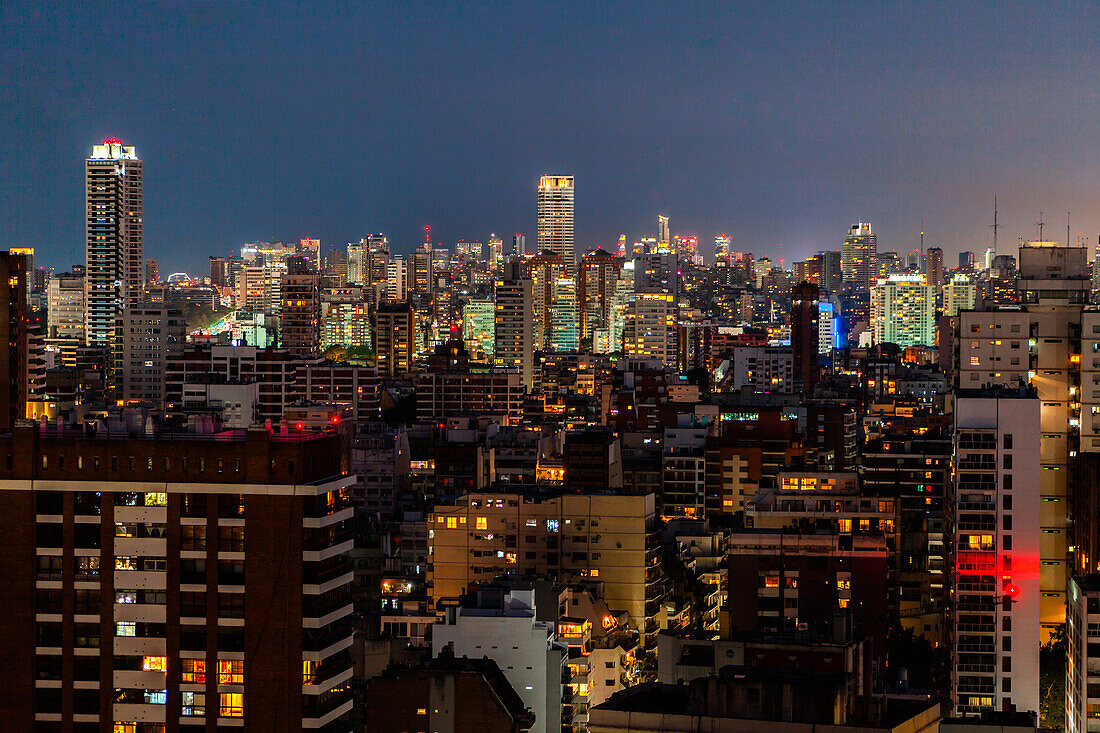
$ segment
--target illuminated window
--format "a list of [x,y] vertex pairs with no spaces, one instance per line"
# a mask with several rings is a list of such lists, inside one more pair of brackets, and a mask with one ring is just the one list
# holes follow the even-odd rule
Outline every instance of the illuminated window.
[[206,684],[206,679],[205,668],[206,664],[205,660],[185,658],[181,660],[181,683]]
[[424,708],[418,708],[417,711],[417,715],[426,715],[426,709]]
[[852,529],[852,519],[838,519],[839,531],[842,533],[851,533]]
[[115,570],[138,570],[138,558],[131,556],[117,556],[115,559]]
[[137,722],[116,722],[113,726],[113,733],[137,733]]
[[185,692],[181,693],[182,697],[181,704],[181,716],[185,716],[189,717],[196,716],[200,717],[205,716],[205,693],[197,692]]
[[838,579],[837,586],[839,590],[850,590],[850,579]]
[[143,659],[143,671],[149,671],[166,672],[167,670],[166,658],[162,656],[145,656]]
[[303,684],[313,684],[315,675],[320,666],[320,662],[309,660],[303,660]]
[[842,598],[838,600],[838,605],[840,609],[844,609],[848,608],[849,603],[849,599]]
[[766,588],[779,588],[779,576],[766,576],[765,579],[765,584],[764,584]]
[[217,663],[218,679],[218,684],[226,684],[243,685],[243,660],[227,660],[219,659]]
[[136,622],[116,622],[116,636],[123,637],[132,637],[136,636]]
[[976,356],[971,356],[970,360],[970,364],[973,366],[979,366],[980,364],[980,360],[979,356],[974,355]]
[[594,569],[590,570],[590,576],[593,577],[598,577],[599,575],[599,570],[597,569]]
[[457,517],[446,517],[446,529],[452,529],[457,528]]
[[487,517],[476,517],[476,529],[483,530],[487,529]]
[[243,693],[235,692],[220,693],[219,698],[219,715],[222,717],[243,717]]
[[155,506],[162,507],[167,505],[167,494],[163,492],[152,492],[145,494],[145,506]]

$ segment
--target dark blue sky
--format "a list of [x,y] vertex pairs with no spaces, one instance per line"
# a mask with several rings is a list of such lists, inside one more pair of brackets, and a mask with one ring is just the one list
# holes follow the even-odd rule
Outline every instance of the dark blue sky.
[[1034,235],[1037,213],[1045,211],[1048,238],[1064,239],[1067,210],[1074,230],[1094,242],[1100,230],[1100,96],[1096,4],[990,3],[606,3],[374,3],[355,11],[340,4],[158,3],[6,3],[0,12],[0,246],[35,246],[40,262],[61,268],[83,260],[82,165],[92,143],[114,135],[136,146],[146,165],[146,253],[161,260],[161,270],[203,270],[209,253],[227,253],[247,241],[319,236],[325,247],[383,230],[399,252],[412,249],[427,222],[441,242],[521,231],[534,236],[536,179],[544,171],[577,176],[577,244],[611,246],[620,232],[632,239],[654,232],[657,211],[670,214],[674,233],[733,233],[736,248],[796,260],[820,248],[837,248],[848,225],[859,218],[873,223],[883,249],[912,250],[924,217],[927,241],[954,252],[988,247],[993,196],[1000,196],[1003,245]]

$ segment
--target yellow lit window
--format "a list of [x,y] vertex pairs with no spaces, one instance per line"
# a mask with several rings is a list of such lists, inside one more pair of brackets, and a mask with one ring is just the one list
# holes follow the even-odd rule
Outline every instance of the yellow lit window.
[[779,588],[779,576],[765,576],[765,588]]
[[838,579],[837,586],[839,590],[850,590],[850,579]]
[[230,684],[239,685],[243,684],[243,660],[224,660],[218,659],[218,684]]
[[145,494],[145,506],[167,506],[167,494],[163,492],[153,492]]
[[839,608],[844,609],[848,608],[849,603],[849,599],[842,598],[838,600]]
[[970,357],[970,364],[973,366],[979,366],[980,364],[980,357],[975,355]]
[[143,659],[143,670],[148,671],[167,672],[166,658],[162,656],[145,656]]
[[222,717],[243,717],[243,693],[235,692],[220,693],[219,698],[219,715]]
[[590,571],[590,577],[598,577],[599,575],[599,570],[597,569],[593,569],[591,570]]
[[838,519],[839,531],[842,533],[851,533],[852,529],[852,519]]
[[446,529],[452,529],[457,528],[457,517],[446,517]]
[[314,677],[320,665],[320,661],[304,660],[303,663],[303,684],[312,684],[314,680]]
[[205,660],[185,658],[181,660],[181,682],[195,684],[206,684],[206,679],[205,668],[206,664]]
[[487,529],[487,517],[476,517],[476,529],[483,530]]
[[137,722],[116,722],[113,726],[113,733],[137,733]]
[[424,708],[418,708],[417,711],[417,715],[426,715],[426,709]]

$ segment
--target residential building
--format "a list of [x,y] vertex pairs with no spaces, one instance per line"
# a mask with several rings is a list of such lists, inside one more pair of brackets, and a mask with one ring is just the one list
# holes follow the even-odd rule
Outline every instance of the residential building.
[[88,345],[111,350],[115,347],[116,325],[122,309],[139,301],[143,290],[143,165],[134,148],[112,138],[94,146],[85,164],[86,285],[86,337]]
[[557,255],[566,266],[567,274],[572,274],[575,268],[574,231],[574,177],[562,175],[543,175],[540,179],[538,190],[538,218],[537,249],[539,254],[548,251]]
[[380,376],[390,378],[407,373],[411,370],[415,351],[416,327],[415,314],[409,302],[398,304],[380,304],[376,310],[375,343],[376,362]]
[[180,312],[165,305],[141,304],[124,310],[120,315],[120,332],[115,341],[121,346],[116,355],[120,380],[120,396],[122,400],[147,402],[159,408],[164,405],[166,396],[165,387],[168,360],[183,349],[186,333],[186,324]]
[[983,390],[957,390],[955,398],[953,505],[954,608],[951,620],[952,698],[956,714],[978,714],[984,711],[1038,711],[1041,582],[1039,559],[1052,552],[1040,527],[1041,510],[1040,401],[1033,390],[990,388]]
[[902,347],[935,344],[936,291],[932,285],[927,284],[924,277],[919,275],[891,275],[878,281],[871,289],[871,318],[872,340],[873,344],[892,343]]

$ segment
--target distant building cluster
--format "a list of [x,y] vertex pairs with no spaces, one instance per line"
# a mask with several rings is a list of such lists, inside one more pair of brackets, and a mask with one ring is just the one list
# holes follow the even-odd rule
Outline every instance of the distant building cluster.
[[952,268],[939,247],[883,252],[868,222],[837,233],[836,247],[785,267],[718,233],[712,256],[661,214],[654,235],[605,247],[577,247],[573,175],[543,175],[533,193],[537,232],[469,241],[394,243],[379,232],[335,248],[315,239],[247,243],[228,256],[210,256],[210,273],[164,275],[143,250],[143,164],[135,148],[113,139],[95,146],[85,164],[86,259],[61,273],[36,265],[31,249],[0,252],[0,339],[9,345],[0,365],[0,605],[6,612],[0,707],[11,730],[156,732],[200,730],[437,731],[838,731],[1100,730],[1100,305],[1100,258],[1069,242],[1022,241],[1014,254],[964,252]]

